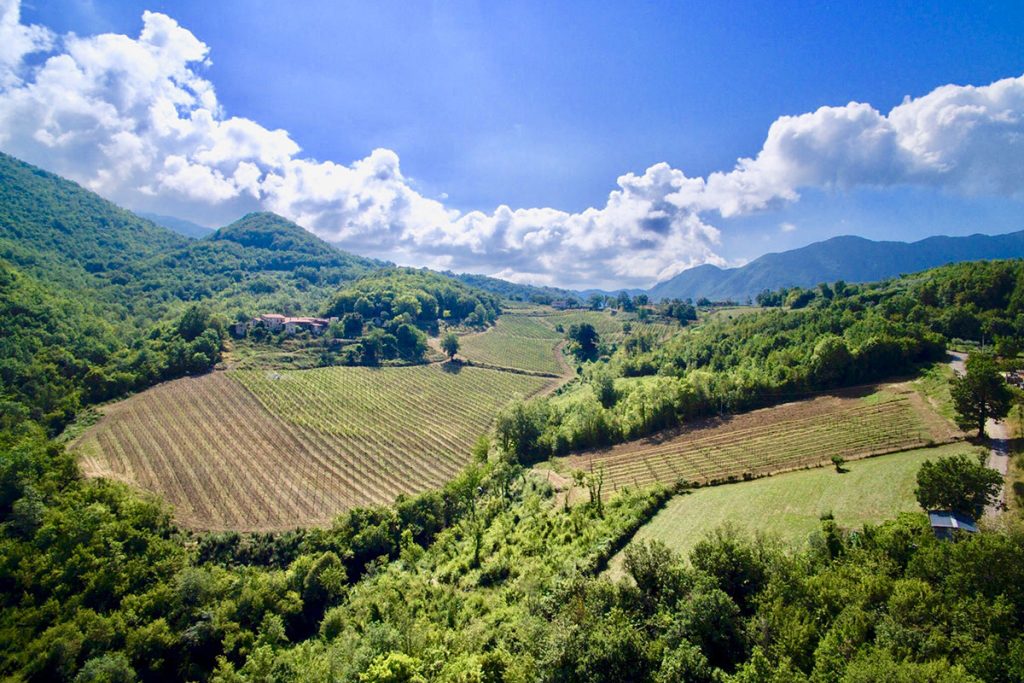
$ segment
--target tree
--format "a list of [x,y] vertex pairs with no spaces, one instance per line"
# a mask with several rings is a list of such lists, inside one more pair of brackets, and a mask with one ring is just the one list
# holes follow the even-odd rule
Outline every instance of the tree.
[[834,466],[837,473],[843,473],[844,471],[843,466],[846,462],[844,457],[840,455],[836,454],[831,457],[831,460]]
[[568,330],[567,337],[573,344],[573,353],[581,360],[592,360],[596,358],[598,350],[599,336],[593,325],[589,323],[581,323],[579,324],[572,324]]
[[443,338],[441,342],[441,349],[448,355],[449,360],[453,360],[459,349],[460,344],[457,335],[452,332],[448,332]]
[[813,376],[818,384],[822,386],[831,386],[843,383],[851,369],[853,358],[844,340],[836,335],[825,335],[816,345],[811,360],[811,368]]
[[920,505],[926,510],[952,510],[977,518],[988,504],[996,500],[1003,483],[1002,475],[984,465],[985,455],[980,455],[976,461],[964,454],[923,463],[918,473],[915,495]]
[[366,671],[360,674],[359,679],[361,683],[426,683],[426,679],[419,673],[419,661],[401,652],[391,652],[386,655],[380,655],[374,660]]
[[405,323],[398,326],[395,332],[395,336],[397,343],[398,352],[400,356],[409,360],[419,360],[423,355],[427,348],[426,340],[424,334],[411,324]]
[[355,339],[362,335],[363,331],[363,317],[358,313],[347,313],[341,318],[342,333],[346,339]]
[[951,393],[957,416],[957,424],[963,429],[977,428],[979,437],[984,437],[986,423],[989,418],[1000,420],[1008,414],[1012,403],[1012,394],[1004,381],[992,356],[987,354],[972,353],[968,358],[966,364],[966,373],[951,380]]

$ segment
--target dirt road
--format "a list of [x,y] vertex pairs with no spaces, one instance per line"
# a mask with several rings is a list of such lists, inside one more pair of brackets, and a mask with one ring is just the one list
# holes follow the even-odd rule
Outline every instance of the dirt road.
[[[1008,426],[1003,422],[998,422],[990,418],[986,424],[986,433],[989,437],[991,450],[987,461],[987,465],[1001,474],[1005,478],[1008,472],[1010,457],[1010,436]],[[958,376],[966,373],[965,362],[968,354],[949,351],[950,358],[949,365]],[[1005,484],[1000,491],[998,500],[986,508],[985,516],[997,516],[1005,507]]]

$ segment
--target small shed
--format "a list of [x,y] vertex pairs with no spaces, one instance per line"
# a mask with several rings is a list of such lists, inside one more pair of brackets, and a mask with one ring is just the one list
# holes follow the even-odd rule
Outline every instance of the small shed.
[[978,529],[974,521],[965,515],[952,511],[928,511],[930,524],[937,538],[945,540],[953,539],[957,532],[976,533]]

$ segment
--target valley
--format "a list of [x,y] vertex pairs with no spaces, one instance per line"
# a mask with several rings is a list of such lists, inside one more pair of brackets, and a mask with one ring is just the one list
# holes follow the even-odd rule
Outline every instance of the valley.
[[[1010,680],[1019,636],[1024,534],[1013,461],[1005,512],[992,492],[1008,483],[976,458],[990,444],[976,429],[1021,400],[1003,378],[1024,365],[1024,262],[1011,260],[958,263],[873,283],[828,282],[761,293],[756,304],[653,298],[645,293],[583,294],[390,264],[345,253],[274,213],[252,213],[210,234],[176,223],[198,240],[171,233],[61,179],[0,156],[0,314],[6,323],[0,341],[0,586],[0,675],[17,680],[83,680],[82,671],[121,671],[121,680],[319,680],[325,672],[342,681],[753,681],[767,668],[795,672],[787,681],[833,680],[831,642],[846,642],[848,618],[880,635],[855,647],[861,662],[883,647],[908,602],[939,606],[912,624],[947,630],[946,614],[959,615],[976,660],[949,649],[926,666],[981,673],[975,680]],[[946,507],[979,522],[980,530],[948,544],[933,531],[923,510]],[[947,354],[952,346],[970,352],[955,378]],[[910,659],[892,665],[919,681]]]

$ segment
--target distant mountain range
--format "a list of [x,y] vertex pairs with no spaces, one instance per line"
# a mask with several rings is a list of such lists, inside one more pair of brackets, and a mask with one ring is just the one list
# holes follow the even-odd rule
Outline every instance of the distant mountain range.
[[215,230],[187,220],[171,216],[144,212],[137,212],[138,215],[175,232],[186,237],[200,239],[211,235]]
[[[171,299],[190,301],[220,294],[247,306],[269,305],[271,299],[319,306],[338,285],[391,264],[343,252],[286,219],[267,213],[253,213],[216,232],[179,218],[155,215],[143,219],[62,178],[0,153],[0,258],[39,277],[78,290],[105,291],[110,300]],[[652,299],[679,298],[745,301],[762,291],[842,280],[853,283],[875,281],[959,261],[1024,257],[1024,231],[999,235],[937,236],[915,242],[875,241],[853,236],[838,237],[790,251],[767,254],[742,267],[726,269],[705,265],[690,269],[648,290]],[[542,300],[619,293],[596,290],[577,291],[517,284],[479,275],[442,273],[470,285],[508,298]],[[626,289],[631,295],[643,291]]]
[[785,252],[766,254],[739,268],[722,269],[712,265],[704,265],[684,271],[670,280],[660,283],[649,290],[652,299],[706,297],[714,301],[729,300],[744,301],[762,291],[796,286],[810,287],[822,282],[870,282],[919,271],[954,262],[1024,257],[1024,231],[992,236],[980,234],[961,237],[935,236],[915,242],[874,241],[854,236],[841,236]]

